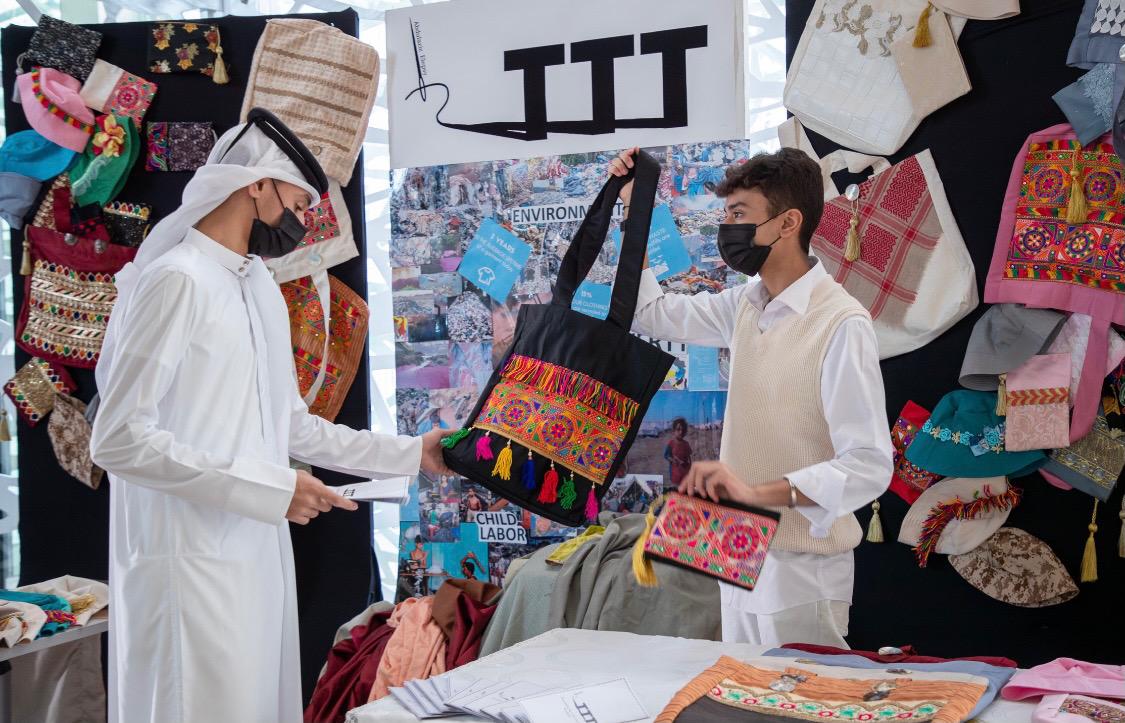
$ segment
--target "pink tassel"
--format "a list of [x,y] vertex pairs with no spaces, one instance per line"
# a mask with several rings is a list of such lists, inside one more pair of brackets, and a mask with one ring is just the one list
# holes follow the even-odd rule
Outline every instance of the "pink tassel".
[[557,500],[559,477],[552,462],[550,469],[546,472],[543,485],[538,496],[539,503],[548,504],[555,503]]
[[478,438],[476,445],[476,457],[477,461],[489,461],[494,459],[494,455],[491,449],[490,442],[490,432],[486,432],[486,434]]
[[585,511],[586,519],[591,522],[596,521],[599,511],[599,506],[594,491],[593,485],[591,485],[588,494]]

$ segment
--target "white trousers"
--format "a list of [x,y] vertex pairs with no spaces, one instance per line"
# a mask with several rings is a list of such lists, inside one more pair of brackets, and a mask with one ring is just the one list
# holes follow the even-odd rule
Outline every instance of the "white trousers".
[[848,631],[850,608],[848,603],[831,600],[822,600],[786,609],[769,615],[751,613],[725,605],[721,606],[722,638],[724,642],[745,643],[775,647],[790,643],[803,643],[848,648],[844,637]]

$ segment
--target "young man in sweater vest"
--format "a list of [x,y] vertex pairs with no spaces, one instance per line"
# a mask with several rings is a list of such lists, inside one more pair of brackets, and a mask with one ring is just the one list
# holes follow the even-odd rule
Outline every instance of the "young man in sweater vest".
[[[892,454],[876,337],[868,312],[809,255],[810,241],[823,211],[823,187],[820,166],[799,150],[784,149],[729,168],[716,193],[725,200],[726,218],[718,233],[719,252],[729,267],[752,277],[748,283],[714,294],[664,295],[650,270],[642,278],[634,330],[663,340],[732,349],[731,370],[719,461],[696,461],[678,488],[683,493],[781,510],[781,522],[754,591],[720,582],[723,641],[776,645],[795,641],[844,647],[854,580],[853,552],[863,535],[853,511],[867,505],[887,489],[892,473]],[[630,149],[611,162],[612,175],[627,175],[636,149]],[[633,183],[629,183],[620,192],[627,211]]]

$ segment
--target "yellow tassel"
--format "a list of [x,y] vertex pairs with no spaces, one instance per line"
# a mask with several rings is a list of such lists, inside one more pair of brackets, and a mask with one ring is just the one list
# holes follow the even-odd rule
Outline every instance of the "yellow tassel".
[[1080,224],[1086,222],[1088,216],[1087,201],[1084,195],[1084,180],[1081,165],[1082,150],[1081,145],[1074,153],[1071,169],[1069,173],[1071,178],[1070,191],[1066,220],[1070,224]]
[[1122,509],[1119,513],[1119,518],[1122,523],[1121,530],[1119,534],[1118,547],[1118,553],[1119,557],[1125,558],[1125,498],[1122,499]]
[[11,436],[8,413],[6,409],[0,411],[0,442],[8,442],[12,440]]
[[872,543],[883,543],[885,539],[884,533],[879,512],[881,507],[880,503],[876,500],[871,505],[873,512],[868,528],[866,540]]
[[1098,580],[1095,535],[1098,529],[1096,522],[1096,517],[1099,500],[1095,499],[1093,511],[1090,524],[1088,525],[1089,535],[1087,539],[1081,565],[1081,572],[1080,579],[1081,583],[1094,582]]
[[861,254],[860,241],[860,236],[858,230],[859,221],[858,208],[858,203],[854,208],[846,238],[845,254],[844,255],[846,261],[850,263],[858,260]]
[[511,441],[509,440],[506,445],[497,456],[496,462],[491,474],[498,477],[503,480],[508,481],[511,477],[511,469],[513,456],[511,449]]
[[635,578],[638,584],[644,587],[656,587],[659,583],[651,562],[644,554],[645,544],[651,532],[655,522],[655,511],[664,501],[666,496],[662,496],[654,500],[647,511],[645,521],[645,529],[635,543],[632,552],[632,567]]
[[32,273],[32,266],[30,250],[30,243],[25,234],[22,246],[23,250],[20,271],[20,275],[27,276]]
[[1008,410],[1008,406],[1006,384],[1006,374],[1000,374],[997,392],[997,401],[995,410],[996,416],[1006,416]]
[[229,80],[227,69],[223,57],[223,50],[221,45],[217,45],[216,50],[216,56],[213,69],[212,79],[215,84],[227,84]]
[[928,47],[933,43],[929,26],[929,21],[933,6],[931,3],[927,3],[918,20],[916,27],[912,45],[916,48],[921,48]]

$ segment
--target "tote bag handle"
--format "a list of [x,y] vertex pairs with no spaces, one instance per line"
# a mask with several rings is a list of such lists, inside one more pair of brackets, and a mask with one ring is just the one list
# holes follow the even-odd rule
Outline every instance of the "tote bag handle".
[[622,241],[607,321],[627,331],[631,328],[635,309],[660,170],[659,164],[647,153],[641,151],[636,155],[634,168],[628,177],[610,177],[590,207],[563,259],[553,292],[553,303],[570,308],[576,289],[592,268],[607,235],[612,214],[620,188],[632,178],[634,183],[628,220],[621,225]]
[[777,128],[778,139],[783,147],[791,147],[803,151],[820,165],[821,169],[825,201],[843,195],[832,177],[833,173],[846,169],[853,174],[859,173],[868,168],[872,168],[873,172],[877,174],[890,168],[892,164],[884,157],[868,155],[840,148],[821,159],[809,140],[803,126],[797,116],[792,116]]

